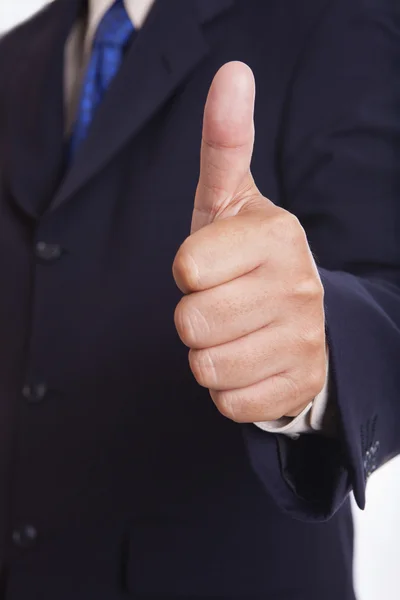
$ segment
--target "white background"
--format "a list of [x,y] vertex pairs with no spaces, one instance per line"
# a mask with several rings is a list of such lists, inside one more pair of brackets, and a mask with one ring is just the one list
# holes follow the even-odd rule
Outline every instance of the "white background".
[[[397,577],[400,567],[399,537],[400,533],[400,459],[396,459],[372,476],[367,492],[367,510],[363,513],[355,509],[356,542],[355,565],[355,578],[359,600],[400,600],[400,587],[397,581]],[[0,33],[8,29],[24,18],[31,16],[34,12],[46,4],[46,0],[0,0]]]

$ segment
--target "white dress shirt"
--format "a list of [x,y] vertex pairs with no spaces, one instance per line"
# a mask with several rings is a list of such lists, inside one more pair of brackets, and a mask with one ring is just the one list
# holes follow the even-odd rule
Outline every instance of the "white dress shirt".
[[[86,67],[90,58],[92,44],[96,30],[102,18],[115,0],[89,0],[89,6],[88,19],[84,22],[77,23],[70,35],[65,50],[65,89],[66,129],[68,133],[71,131],[77,110],[81,87]],[[328,374],[324,388],[318,396],[295,418],[285,417],[276,421],[256,423],[258,427],[268,432],[284,434],[294,439],[298,438],[300,434],[310,433],[324,429],[326,433],[331,434],[330,427],[326,427],[324,421],[327,415],[328,403]],[[155,0],[125,0],[125,6],[128,14],[136,30],[141,28],[153,5]]]

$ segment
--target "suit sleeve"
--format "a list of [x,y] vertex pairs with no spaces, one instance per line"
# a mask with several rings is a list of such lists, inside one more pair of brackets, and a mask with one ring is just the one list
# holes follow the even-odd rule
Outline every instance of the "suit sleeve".
[[311,521],[328,520],[342,505],[352,489],[359,507],[364,508],[366,483],[371,473],[400,452],[400,9],[393,0],[338,0],[330,3],[298,59],[286,103],[279,154],[284,206],[301,220],[317,262],[325,291],[326,324],[330,355],[330,404],[335,407],[338,430],[336,440],[321,435],[303,436],[294,440],[260,431],[253,425],[244,425],[244,434],[252,464],[268,492],[282,509],[296,518]]

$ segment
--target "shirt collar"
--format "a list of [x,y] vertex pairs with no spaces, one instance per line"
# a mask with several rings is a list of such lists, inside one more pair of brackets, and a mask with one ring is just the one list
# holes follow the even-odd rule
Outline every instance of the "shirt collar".
[[[155,0],[124,0],[127,13],[136,29],[140,29],[144,22]],[[109,8],[111,7],[115,0],[89,0],[89,10],[87,34],[92,38],[101,20]]]
[[[88,20],[86,26],[84,47],[85,45],[85,54],[89,53],[96,31],[101,20],[106,13],[111,7],[115,0],[89,0]],[[141,28],[155,1],[156,0],[124,0],[126,10],[136,30]]]

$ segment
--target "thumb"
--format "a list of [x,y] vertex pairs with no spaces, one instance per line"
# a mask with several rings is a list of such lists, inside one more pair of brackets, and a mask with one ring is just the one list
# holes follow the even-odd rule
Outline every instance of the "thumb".
[[253,185],[250,170],[254,141],[254,118],[255,84],[253,73],[248,66],[240,62],[231,62],[224,65],[215,76],[208,95],[204,113],[200,174],[194,205],[191,234],[210,223],[222,213],[226,216],[227,209],[240,191]]

